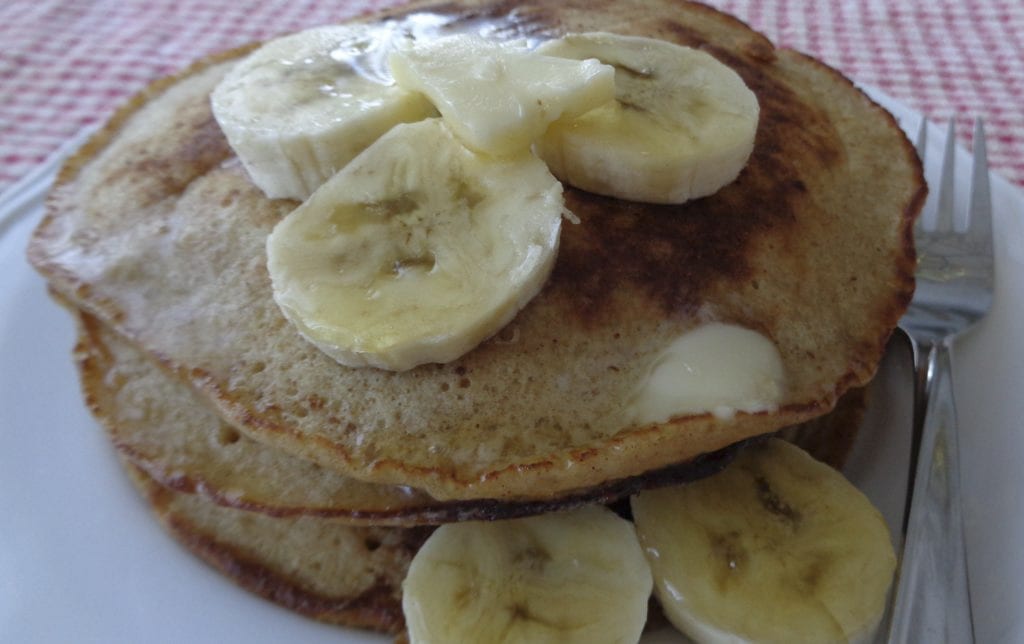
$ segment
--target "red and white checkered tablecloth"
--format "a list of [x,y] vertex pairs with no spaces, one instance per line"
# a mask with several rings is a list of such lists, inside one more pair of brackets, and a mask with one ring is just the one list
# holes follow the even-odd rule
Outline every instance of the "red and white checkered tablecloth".
[[[176,71],[195,58],[242,43],[399,4],[403,0],[268,0],[4,0],[0,5],[0,191],[24,175],[82,128],[104,121],[118,104],[154,78]],[[1020,0],[839,0],[804,2],[785,0],[714,0],[710,3],[740,17],[778,43],[816,56],[862,84],[873,85],[939,122],[954,116],[962,120],[961,141],[969,141],[968,121],[977,115],[986,119],[991,167],[1018,185],[1024,184],[1024,3]]]

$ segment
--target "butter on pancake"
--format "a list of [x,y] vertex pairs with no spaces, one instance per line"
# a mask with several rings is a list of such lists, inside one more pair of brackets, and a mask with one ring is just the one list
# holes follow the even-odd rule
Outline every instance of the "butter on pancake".
[[[454,362],[397,373],[342,367],[304,341],[282,317],[271,297],[263,250],[267,233],[296,202],[268,200],[254,187],[224,141],[210,113],[208,94],[231,65],[231,54],[212,58],[140,95],[63,168],[29,252],[34,265],[65,295],[149,351],[201,391],[228,421],[258,440],[359,480],[418,488],[438,499],[546,499],[662,467],[825,413],[843,392],[870,379],[913,290],[912,224],[925,194],[919,161],[894,119],[835,71],[799,53],[778,48],[740,22],[701,5],[671,2],[533,2],[471,3],[402,9],[448,15],[452,29],[485,27],[504,36],[538,39],[579,31],[610,31],[654,37],[702,49],[734,69],[757,96],[761,111],[754,152],[737,180],[714,195],[677,206],[640,204],[566,189],[566,205],[581,221],[562,229],[560,253],[548,284],[502,332]],[[776,409],[721,418],[708,413],[677,416],[664,423],[633,425],[625,418],[625,402],[671,340],[710,320],[753,329],[779,349],[787,385]]]
[[751,330],[727,324],[712,323],[697,327],[671,342],[655,360],[647,377],[642,379],[637,390],[627,404],[627,416],[637,423],[665,422],[678,415],[710,412],[716,416],[730,419],[738,411],[753,412],[774,411],[784,392],[785,376],[778,352],[770,340]]

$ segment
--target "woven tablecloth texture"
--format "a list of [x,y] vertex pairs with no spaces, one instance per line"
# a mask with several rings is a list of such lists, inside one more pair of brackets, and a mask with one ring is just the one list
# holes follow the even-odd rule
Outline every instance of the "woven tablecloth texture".
[[[103,122],[121,102],[155,78],[175,72],[197,57],[239,44],[400,4],[402,0],[274,0],[266,2],[219,0],[6,0],[0,3],[0,191],[24,175],[82,128]],[[954,116],[961,120],[960,140],[969,143],[969,121],[978,115],[986,119],[991,167],[1018,185],[1024,185],[1024,5],[1021,0],[840,0],[798,2],[785,0],[714,0],[709,3],[740,17],[779,44],[814,55],[861,84],[873,85],[939,122]]]

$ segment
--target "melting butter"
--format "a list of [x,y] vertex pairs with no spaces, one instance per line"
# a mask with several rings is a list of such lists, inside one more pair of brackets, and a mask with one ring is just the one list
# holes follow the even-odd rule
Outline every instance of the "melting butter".
[[425,12],[417,12],[367,27],[371,37],[364,42],[341,46],[330,52],[330,57],[336,62],[349,66],[358,75],[367,80],[390,86],[395,82],[388,63],[389,55],[402,43],[417,42],[427,42],[455,34],[475,34],[499,41],[520,40],[532,48],[541,41],[535,36],[530,37],[518,31],[527,27],[514,9],[509,15],[490,17],[467,15],[452,16]]
[[675,416],[710,412],[721,418],[732,418],[737,411],[748,412],[770,411],[777,408],[785,389],[785,375],[780,353],[772,341],[760,333],[735,325],[720,323],[710,323],[689,331],[673,341],[655,360],[628,403],[626,413],[631,422],[640,424],[664,422]]

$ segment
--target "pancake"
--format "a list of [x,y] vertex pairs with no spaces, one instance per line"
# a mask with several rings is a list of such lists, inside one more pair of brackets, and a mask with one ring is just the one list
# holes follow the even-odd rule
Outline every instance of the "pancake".
[[[190,494],[162,486],[141,469],[122,459],[130,480],[151,507],[165,529],[188,550],[245,589],[296,612],[324,622],[404,635],[404,618],[401,605],[401,585],[413,556],[430,532],[430,528],[355,527],[338,520],[315,516],[275,517],[222,506],[200,494]],[[653,597],[646,630],[669,626]],[[855,406],[864,400],[863,396],[843,397]],[[627,503],[619,511],[629,514]],[[833,413],[823,418],[836,418]]]
[[798,445],[816,459],[827,464],[837,470],[842,471],[862,425],[869,400],[868,387],[858,387],[849,390],[841,397],[831,412],[796,426],[785,428],[778,433],[779,437]]
[[[401,605],[401,585],[413,556],[430,532],[430,527],[410,528],[350,525],[348,521],[320,516],[273,516],[237,507],[224,507],[221,497],[209,497],[200,486],[180,489],[167,488],[136,465],[138,453],[122,451],[120,456],[131,481],[151,507],[165,529],[190,552],[245,589],[300,614],[329,623],[403,635],[404,621]],[[195,404],[187,398],[187,388],[173,382],[128,345],[91,321],[80,339],[78,352],[84,362],[93,362],[99,354],[117,355],[119,361],[103,374],[85,367],[82,374],[111,375],[112,390],[121,389],[133,375],[142,379],[163,378],[166,406]],[[814,456],[842,458],[841,449],[846,443],[827,444],[833,426],[849,426],[860,419],[864,397],[859,388],[844,396],[836,410],[802,428],[794,428],[798,438],[814,437],[804,448],[824,450]],[[653,597],[646,630],[668,626]],[[91,338],[107,337],[110,347],[99,347]],[[99,381],[84,385],[87,391],[104,388]],[[238,468],[246,471],[251,464],[240,458]],[[616,510],[628,515],[629,505],[624,503]],[[150,411],[146,405],[132,405],[129,409]],[[193,452],[175,440],[173,444],[188,453]],[[122,369],[121,360],[136,364]],[[117,393],[101,397],[112,400]],[[315,476],[308,483],[316,488]],[[181,464],[188,469],[188,457]],[[148,423],[156,420],[147,414]],[[116,431],[110,435],[117,442]]]
[[200,496],[179,493],[159,485],[140,470],[125,463],[125,468],[132,482],[149,504],[165,529],[187,549],[248,591],[302,614],[328,623],[396,634],[404,631],[404,618],[401,606],[401,587],[411,559],[430,533],[430,528],[397,528],[353,527],[332,520],[312,517],[278,518],[219,506]]
[[650,487],[682,483],[715,473],[730,461],[734,450],[728,449],[699,457],[692,463],[625,480],[615,481],[569,496],[540,502],[438,501],[412,488],[363,483],[254,441],[224,422],[185,384],[176,380],[147,356],[94,317],[75,310],[79,333],[75,351],[84,397],[122,457],[154,481],[177,492],[198,494],[222,506],[282,517],[305,515],[330,518],[352,525],[430,525],[457,521],[511,518],[583,506],[588,503],[607,503]]
[[[453,28],[486,28],[510,37],[544,38],[569,31],[605,30],[650,36],[702,48],[735,69],[759,98],[761,118],[753,155],[737,181],[710,197],[678,206],[639,205],[566,188],[566,205],[581,222],[563,227],[557,264],[544,290],[501,332],[452,364],[427,365],[402,373],[342,367],[303,340],[275,307],[265,266],[264,238],[296,202],[268,200],[251,184],[210,114],[208,94],[241,51],[209,58],[176,77],[158,82],[133,100],[63,168],[29,248],[30,260],[56,289],[139,345],[196,388],[229,423],[252,438],[358,480],[415,487],[438,499],[547,500],[677,463],[827,412],[843,392],[870,379],[913,290],[912,224],[926,193],[918,159],[893,118],[833,70],[799,53],[778,48],[740,22],[704,6],[677,2],[533,2],[418,7],[446,17]],[[762,332],[779,347],[789,385],[779,410],[721,419],[709,414],[679,416],[666,423],[633,426],[624,418],[624,407],[660,352],[681,334],[711,320],[733,323]]]

